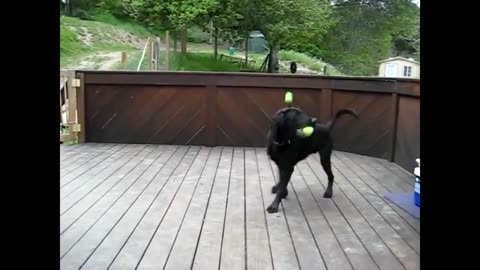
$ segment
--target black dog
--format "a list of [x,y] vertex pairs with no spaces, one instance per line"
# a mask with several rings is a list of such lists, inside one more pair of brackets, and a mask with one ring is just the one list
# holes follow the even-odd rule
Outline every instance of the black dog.
[[[267,209],[270,214],[278,211],[279,204],[283,198],[287,198],[288,192],[287,187],[296,164],[314,153],[319,153],[322,166],[328,177],[328,185],[323,197],[328,198],[332,198],[332,189],[334,177],[331,168],[331,162],[330,160],[333,148],[333,141],[331,135],[333,129],[338,118],[346,113],[358,118],[358,114],[351,109],[343,109],[337,112],[334,118],[326,124],[317,123],[315,118],[311,118],[298,108],[294,107],[288,107],[277,112],[275,116],[267,137],[267,154],[276,164],[279,169],[280,178],[278,183],[272,187],[272,193],[276,193],[275,199]],[[315,129],[310,136],[304,137],[300,136],[302,129],[306,126],[311,126]]]

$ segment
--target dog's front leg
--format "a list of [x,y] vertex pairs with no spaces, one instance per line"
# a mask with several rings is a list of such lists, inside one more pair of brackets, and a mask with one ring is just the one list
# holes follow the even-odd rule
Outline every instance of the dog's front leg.
[[280,180],[275,189],[276,189],[276,196],[274,200],[271,204],[267,209],[267,212],[272,213],[278,212],[278,208],[280,203],[282,199],[286,197],[288,193],[287,188],[289,182],[294,169],[293,167],[287,167],[289,168],[284,168],[280,169]]

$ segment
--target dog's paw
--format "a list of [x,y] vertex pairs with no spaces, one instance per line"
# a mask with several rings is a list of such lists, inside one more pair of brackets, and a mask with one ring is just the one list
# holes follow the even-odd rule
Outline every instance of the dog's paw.
[[278,212],[278,205],[272,205],[274,204],[270,205],[267,209],[267,212],[270,213],[274,213]]
[[271,190],[272,194],[276,194],[278,190],[278,186],[277,185],[273,185],[275,186],[272,186]]
[[323,196],[325,198],[332,198],[332,192],[325,192]]

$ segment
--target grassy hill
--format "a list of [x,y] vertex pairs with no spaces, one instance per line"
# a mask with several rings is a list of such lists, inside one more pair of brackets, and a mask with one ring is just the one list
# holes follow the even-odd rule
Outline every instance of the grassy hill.
[[[127,52],[127,69],[136,70],[148,37],[159,36],[164,41],[164,34],[160,30],[155,33],[137,24],[120,20],[110,15],[102,14],[97,14],[92,16],[91,20],[82,20],[77,18],[62,16],[60,22],[60,59],[62,68],[79,69],[119,69],[121,52]],[[195,28],[189,32],[189,42],[187,46],[188,54],[184,56],[177,55],[172,51],[170,61],[172,70],[199,71],[240,71],[240,65],[213,59],[213,47],[207,43],[208,39],[206,34]],[[328,66],[327,75],[342,75],[335,68],[319,60],[298,52],[288,51],[280,51],[280,72],[288,72],[289,61],[296,61],[298,66],[298,73],[313,74],[322,74],[324,65]],[[247,69],[258,69],[265,59],[266,54],[249,53],[249,59],[254,59],[257,63]],[[166,54],[160,52],[160,65],[162,69],[166,69]],[[148,62],[145,58],[140,69],[148,69]],[[227,50],[221,48],[218,54],[228,54]],[[243,57],[243,52],[237,52],[236,56]]]

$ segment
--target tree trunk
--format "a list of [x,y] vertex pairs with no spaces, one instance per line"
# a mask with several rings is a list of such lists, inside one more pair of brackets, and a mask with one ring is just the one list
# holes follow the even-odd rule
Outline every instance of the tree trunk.
[[187,31],[186,27],[181,30],[181,54],[184,55],[186,54],[187,50]]
[[216,26],[214,29],[214,59],[218,59],[218,29]]
[[245,64],[247,67],[248,63],[248,53],[249,45],[248,47],[249,43],[249,35],[247,34],[245,38]]
[[279,46],[271,46],[270,49],[270,56],[268,66],[268,73],[278,73],[279,71],[279,60],[278,58]]
[[177,43],[178,37],[178,33],[176,30],[174,33],[173,31],[174,49],[175,54],[178,50],[178,41]]

